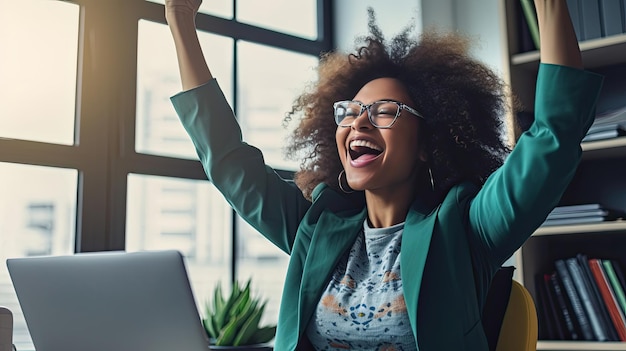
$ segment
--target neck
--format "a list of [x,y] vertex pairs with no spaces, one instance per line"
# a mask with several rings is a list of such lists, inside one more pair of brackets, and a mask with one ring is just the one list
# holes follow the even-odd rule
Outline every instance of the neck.
[[365,195],[368,214],[368,219],[371,227],[376,228],[383,228],[392,226],[405,221],[409,209],[415,197],[415,189],[411,186],[409,190],[407,187],[399,187],[394,189],[385,189],[384,191],[376,190],[366,190]]

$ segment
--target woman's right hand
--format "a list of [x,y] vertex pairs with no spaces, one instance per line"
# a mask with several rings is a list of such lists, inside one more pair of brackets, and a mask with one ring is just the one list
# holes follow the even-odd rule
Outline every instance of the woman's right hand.
[[202,0],[165,0],[165,13],[166,21],[171,25],[175,21],[179,19],[188,20],[193,20],[197,13],[202,2]]

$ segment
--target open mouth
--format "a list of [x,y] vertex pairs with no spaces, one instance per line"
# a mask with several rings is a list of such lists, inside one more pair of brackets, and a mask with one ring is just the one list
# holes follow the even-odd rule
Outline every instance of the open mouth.
[[383,149],[379,146],[369,141],[363,140],[352,140],[349,145],[349,155],[352,160],[362,159],[372,159],[376,157],[382,153]]

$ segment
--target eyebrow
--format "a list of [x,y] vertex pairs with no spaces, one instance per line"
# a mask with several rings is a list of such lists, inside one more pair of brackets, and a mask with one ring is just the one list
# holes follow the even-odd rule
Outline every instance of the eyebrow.
[[[381,98],[383,99],[378,99],[372,102],[386,101],[390,101],[406,105],[408,106],[409,105],[405,103],[397,100],[396,99],[386,98]],[[359,100],[350,100],[348,101],[358,102],[364,105],[368,105],[363,102]]]

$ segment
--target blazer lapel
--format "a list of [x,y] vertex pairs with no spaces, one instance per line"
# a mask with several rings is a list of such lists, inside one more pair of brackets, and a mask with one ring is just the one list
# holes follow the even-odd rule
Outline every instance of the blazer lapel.
[[[332,271],[345,252],[351,248],[357,236],[361,230],[367,212],[364,210],[354,215],[346,217],[341,217],[329,211],[324,212],[317,223],[304,267],[298,305],[299,311],[298,335],[302,335],[323,291],[327,285]],[[329,232],[337,233],[331,236]]]
[[408,214],[403,233],[402,240],[401,265],[401,273],[406,304],[409,318],[414,334],[417,340],[417,314],[410,311],[417,311],[418,305],[418,301],[425,264],[427,257],[434,228],[436,217],[436,210],[429,216],[417,211],[413,210]]

